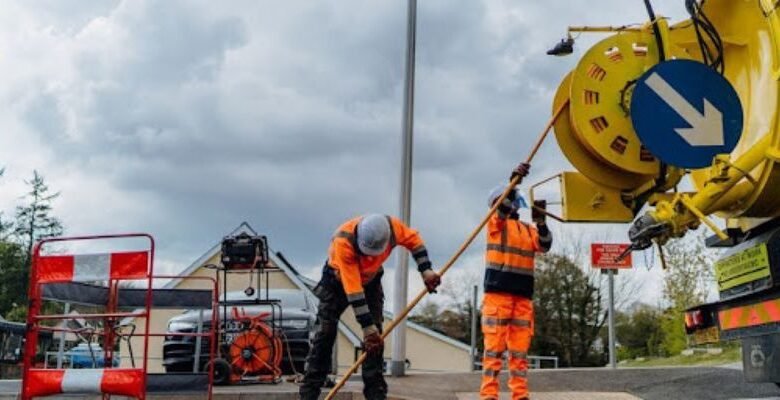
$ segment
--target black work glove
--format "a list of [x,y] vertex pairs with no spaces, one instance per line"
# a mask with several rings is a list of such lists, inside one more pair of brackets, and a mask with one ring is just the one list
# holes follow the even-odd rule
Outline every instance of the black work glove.
[[422,272],[422,277],[428,293],[436,293],[436,289],[441,283],[441,278],[439,274],[431,269],[428,269]]
[[380,353],[383,349],[383,340],[381,336],[378,332],[379,331],[375,331],[364,336],[363,348],[365,352],[371,355],[375,355]]
[[532,221],[538,225],[543,225],[546,221],[546,215],[545,213],[547,204],[546,200],[534,200],[532,207],[531,218],[532,216]]
[[530,168],[530,164],[523,162],[518,165],[513,171],[510,177],[510,181],[515,179],[515,177],[520,177],[519,181],[517,182],[518,184],[523,181],[521,180],[529,174]]

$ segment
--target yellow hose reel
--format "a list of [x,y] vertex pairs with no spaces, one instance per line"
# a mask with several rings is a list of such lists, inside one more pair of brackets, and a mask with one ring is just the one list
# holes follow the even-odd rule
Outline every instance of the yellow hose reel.
[[[650,23],[642,27],[613,29],[618,31],[587,50],[572,72],[563,79],[554,98],[554,110],[569,100],[569,107],[555,124],[555,136],[562,151],[581,176],[562,174],[563,218],[569,221],[600,222],[629,222],[642,204],[631,204],[631,198],[640,202],[674,202],[675,194],[666,193],[674,184],[657,185],[661,170],[655,157],[641,145],[631,123],[630,101],[634,82],[646,71],[659,62],[657,43]],[[775,0],[744,1],[724,0],[707,0],[702,7],[722,38],[725,63],[724,75],[736,90],[744,109],[744,130],[738,146],[731,154],[717,157],[712,167],[690,172],[696,192],[687,194],[686,203],[700,215],[718,214],[729,219],[744,217],[768,218],[780,215],[780,121],[777,117],[780,73],[780,17]],[[667,59],[682,58],[703,60],[693,23],[688,20],[669,26],[665,20],[658,19]],[[700,221],[682,202],[676,202],[658,217],[672,222],[680,234]],[[739,174],[734,174],[735,168],[748,168]],[[649,190],[657,196],[639,196]],[[598,204],[599,209],[588,208],[587,204]],[[676,180],[673,172],[666,180]],[[726,182],[726,176],[739,179]],[[593,203],[594,198],[607,200]],[[593,185],[583,184],[585,178]]]
[[[562,152],[583,177],[570,173],[561,174],[563,217],[566,221],[599,222],[630,222],[634,215],[622,196],[651,183],[659,176],[661,171],[658,160],[642,146],[632,126],[630,115],[630,101],[634,83],[645,71],[658,62],[658,53],[651,31],[637,31],[622,32],[604,39],[587,51],[573,71],[564,78],[557,91],[553,106],[556,110],[568,100],[569,106],[555,123],[555,135]],[[587,202],[598,206],[584,206],[575,199],[594,199],[602,199],[598,202]]]

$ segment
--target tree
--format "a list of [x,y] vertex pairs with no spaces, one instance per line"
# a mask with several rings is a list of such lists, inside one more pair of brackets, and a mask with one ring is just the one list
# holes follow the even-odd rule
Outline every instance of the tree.
[[[6,221],[2,212],[0,212],[0,241],[4,241],[8,238],[8,233],[11,229],[11,227],[10,223]],[[0,176],[1,178],[4,174],[5,170],[4,168],[0,168]]]
[[29,203],[16,208],[16,220],[12,223],[6,221],[0,217],[0,314],[11,320],[23,321],[26,314],[27,300],[27,288],[29,280],[29,270],[31,251],[34,242],[42,238],[61,235],[63,229],[59,220],[52,216],[52,202],[59,194],[51,194],[42,176],[35,170],[32,180],[26,182],[30,187],[29,193],[24,197]]
[[669,242],[665,248],[665,254],[667,269],[664,276],[663,297],[668,307],[663,316],[662,325],[664,336],[662,347],[668,355],[677,354],[687,346],[686,334],[684,328],[684,310],[705,302],[713,284],[712,266],[719,253],[704,246],[705,234],[703,233]]
[[636,307],[632,313],[621,313],[616,315],[616,333],[619,344],[620,342],[619,357],[624,359],[628,358],[632,359],[637,357],[658,356],[663,355],[661,347],[664,337],[664,333],[662,327],[662,313],[658,308],[643,304]]
[[421,305],[413,315],[408,318],[412,321],[418,323],[433,330],[438,330],[438,319],[441,312],[441,307],[435,302],[427,298]]
[[[443,329],[444,333],[469,345],[471,341],[471,322],[473,307],[473,288],[475,284],[481,287],[483,270],[481,268],[458,271],[446,284],[442,286],[440,291],[443,297],[447,299],[449,303],[447,309],[442,312],[442,321],[447,328]],[[481,333],[481,329],[478,329],[478,343],[482,340]],[[477,318],[480,318],[479,309],[477,309]],[[480,301],[479,298],[477,308]]]
[[[26,281],[21,277],[25,276],[25,259],[24,250],[19,244],[9,240],[9,234],[12,230],[13,224],[5,219],[3,214],[0,211],[0,313],[7,316],[7,314],[18,302],[26,306],[26,302],[22,301],[26,292]],[[0,168],[0,176],[4,175],[4,168]]]
[[26,306],[26,300],[27,288],[25,256],[24,249],[19,244],[4,240],[0,240],[0,313],[8,318],[8,312],[16,305]]
[[[439,289],[440,295],[434,300],[427,299],[410,318],[410,320],[466,344],[471,344],[471,334],[473,285],[481,283],[481,271],[473,270],[452,271],[450,279],[445,279],[442,285]],[[477,346],[482,347],[482,339],[481,329],[477,329]],[[478,309],[476,317],[479,322],[480,314]]]
[[60,193],[50,193],[43,177],[36,171],[34,171],[32,180],[24,182],[30,186],[30,190],[26,196],[28,203],[22,206],[18,206],[16,210],[15,234],[20,243],[26,251],[25,260],[25,265],[29,265],[33,244],[40,239],[59,236],[63,233],[63,228],[59,219],[51,215],[52,209],[52,201],[58,197]]
[[560,254],[549,254],[538,258],[536,267],[535,312],[535,337],[531,347],[534,354],[556,355],[560,357],[562,366],[584,366],[603,365],[603,354],[594,350],[594,346],[607,317],[600,288],[593,275],[586,274],[571,256]]
[[663,291],[664,299],[672,308],[686,309],[701,304],[706,300],[713,283],[712,267],[719,253],[704,246],[705,234],[700,234],[689,237],[672,241],[667,244],[664,250],[667,267],[664,276],[664,282]]

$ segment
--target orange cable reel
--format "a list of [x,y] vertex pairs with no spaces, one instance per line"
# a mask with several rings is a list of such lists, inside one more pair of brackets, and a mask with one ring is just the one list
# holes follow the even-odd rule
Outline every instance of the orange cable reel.
[[231,368],[231,381],[236,382],[249,379],[256,379],[263,382],[273,382],[281,378],[282,342],[279,335],[275,335],[273,330],[264,320],[271,314],[263,313],[256,316],[248,316],[242,308],[240,317],[238,310],[234,307],[233,314],[247,327],[234,338],[229,347],[229,356]]

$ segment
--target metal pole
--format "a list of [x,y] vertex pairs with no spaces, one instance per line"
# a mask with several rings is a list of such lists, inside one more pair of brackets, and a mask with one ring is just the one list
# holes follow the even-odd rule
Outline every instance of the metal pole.
[[[411,213],[412,172],[413,154],[414,91],[415,53],[416,31],[416,0],[408,0],[406,64],[405,69],[405,88],[403,108],[402,169],[401,177],[400,216],[404,223],[409,224]],[[408,254],[399,254],[395,277],[395,293],[393,305],[394,315],[402,314],[407,302],[408,276]],[[391,374],[396,377],[405,375],[406,345],[406,323],[405,318],[392,333],[392,351]]]
[[615,321],[615,310],[614,303],[615,305],[614,294],[614,278],[615,270],[611,268],[608,272],[609,290],[609,317],[608,321],[609,337],[609,355],[610,367],[615,370],[617,366],[616,359],[616,344]]
[[199,336],[203,333],[203,326],[204,310],[200,309],[198,314],[198,318],[197,329],[196,331],[198,335],[195,339],[195,350],[193,366],[193,373],[198,373],[200,368],[201,348],[203,336]]
[[[58,346],[57,359],[57,369],[62,369],[64,354],[65,339],[66,333],[65,331],[60,331],[60,337]],[[69,314],[70,310],[70,303],[65,303],[64,308],[64,315]],[[68,320],[63,320],[66,321]]]
[[477,317],[478,295],[478,285],[473,285],[473,293],[471,309],[471,348],[470,367],[470,371],[476,371],[476,363],[475,363],[477,351]]

